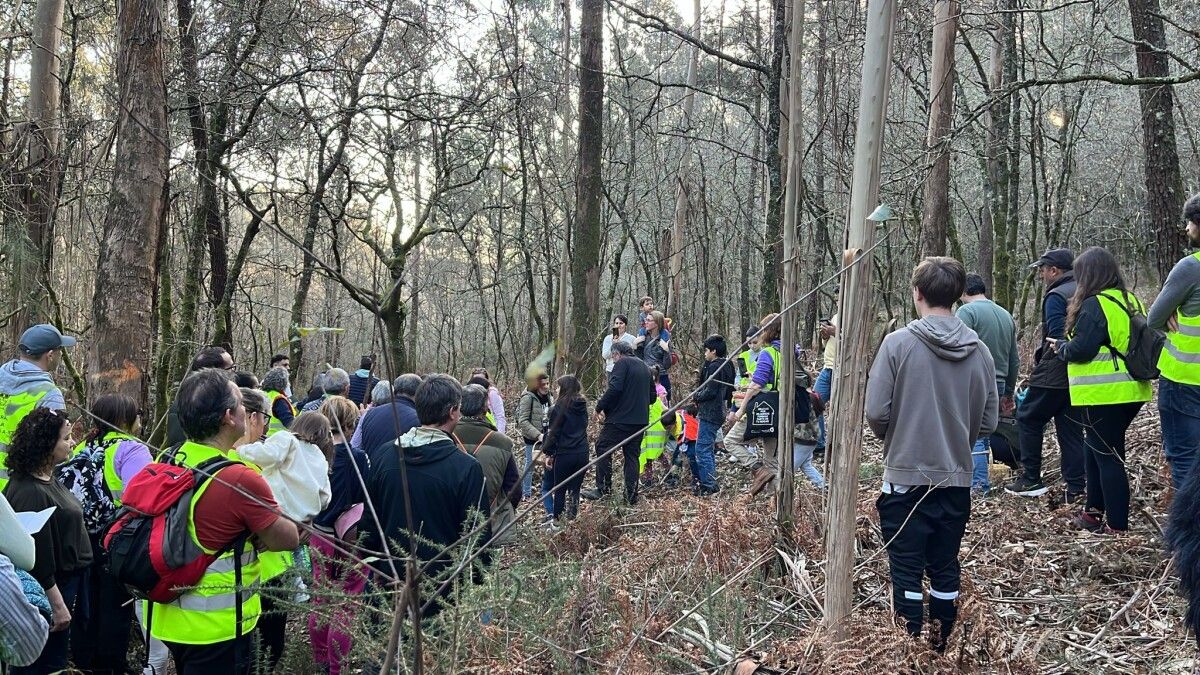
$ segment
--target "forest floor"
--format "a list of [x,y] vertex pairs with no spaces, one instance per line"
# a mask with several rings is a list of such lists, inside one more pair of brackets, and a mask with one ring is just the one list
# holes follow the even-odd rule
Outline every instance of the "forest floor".
[[[702,500],[680,488],[652,487],[642,504],[630,509],[610,502],[584,502],[578,518],[557,534],[538,526],[537,509],[522,521],[521,543],[505,549],[478,584],[462,589],[455,605],[432,622],[421,637],[427,672],[548,673],[719,673],[828,672],[1191,673],[1195,647],[1182,622],[1186,603],[1178,594],[1160,531],[1165,523],[1168,476],[1161,454],[1157,409],[1149,403],[1130,429],[1131,531],[1121,537],[1104,537],[1072,529],[1067,508],[1053,506],[1058,490],[1035,500],[1002,493],[975,500],[961,552],[963,574],[960,619],[944,656],[906,635],[892,620],[887,559],[874,506],[881,482],[880,445],[871,438],[863,456],[857,533],[856,604],[844,641],[836,642],[822,630],[824,500],[802,476],[797,479],[795,534],[784,543],[774,537],[774,506],[767,498],[749,499],[746,474],[721,462],[722,493]],[[308,669],[311,657],[301,622],[292,620],[299,639],[289,646],[284,667]],[[356,643],[355,654],[377,653],[383,637],[377,631]],[[1059,480],[1053,433],[1047,435],[1048,483]],[[1008,469],[997,466],[992,485],[1004,485]]]

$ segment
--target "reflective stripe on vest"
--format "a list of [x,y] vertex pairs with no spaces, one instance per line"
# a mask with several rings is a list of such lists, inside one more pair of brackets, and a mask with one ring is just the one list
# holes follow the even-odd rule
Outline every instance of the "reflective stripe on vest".
[[[139,442],[135,437],[120,432],[107,432],[100,440],[104,452],[103,472],[105,483],[117,506],[121,506],[121,498],[123,494],[123,483],[115,467],[115,460],[116,450],[120,443],[127,440]],[[72,452],[72,456],[77,455],[89,446],[84,442],[80,442]]]
[[[1129,309],[1135,312],[1143,312],[1144,308],[1135,296],[1129,295],[1119,304],[1113,297],[1121,297],[1121,291],[1109,289],[1096,296],[1106,319],[1108,330],[1107,342],[1090,361],[1082,363],[1068,362],[1069,393],[1072,405],[1108,405],[1131,402],[1149,401],[1152,397],[1151,382],[1135,380],[1129,373],[1124,360],[1109,349],[1109,345],[1122,355],[1128,351],[1130,335],[1130,318],[1123,305],[1128,302]],[[1112,290],[1112,296],[1107,294]]]
[[274,413],[274,404],[277,399],[282,396],[291,410],[293,417],[297,415],[296,410],[284,393],[276,391],[265,391],[264,393],[268,399],[268,411],[271,417],[266,436],[269,437],[280,431],[288,429]]
[[[1178,330],[1166,332],[1166,340],[1158,362],[1161,377],[1180,384],[1200,385],[1200,315],[1188,316],[1177,310],[1175,317],[1178,323]],[[1200,261],[1200,251],[1192,255]]]
[[8,481],[8,475],[6,461],[8,447],[21,420],[35,408],[47,394],[56,388],[53,383],[45,382],[39,389],[11,394],[0,393],[0,490],[4,489]]
[[[242,546],[241,589],[237,588],[237,576],[232,551],[227,552],[210,564],[197,585],[170,604],[155,603],[151,621],[151,634],[161,640],[186,644],[211,644],[235,639],[238,633],[237,618],[239,594],[242,614],[241,635],[248,635],[256,626],[261,610],[261,599],[257,590],[260,569],[258,557],[252,545],[248,542]],[[182,465],[192,468],[221,454],[218,450],[189,441],[183,444],[176,456]],[[194,521],[195,507],[212,482],[208,481],[193,495],[189,508],[188,534],[204,551],[213,552],[201,544],[196,536]]]
[[665,427],[662,423],[663,406],[661,401],[656,395],[649,409],[650,425],[643,435],[639,460],[639,471],[644,471],[646,464],[658,458],[663,454],[667,440],[667,432]]

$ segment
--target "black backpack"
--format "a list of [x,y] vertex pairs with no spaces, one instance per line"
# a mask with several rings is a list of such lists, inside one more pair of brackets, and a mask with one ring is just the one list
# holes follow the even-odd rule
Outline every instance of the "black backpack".
[[1165,336],[1149,326],[1146,316],[1142,312],[1131,309],[1129,305],[1106,293],[1100,293],[1120,307],[1130,319],[1129,342],[1127,351],[1123,354],[1110,344],[1105,345],[1114,356],[1119,358],[1125,363],[1129,373],[1135,380],[1146,381],[1157,379],[1160,375],[1158,360],[1166,340]]

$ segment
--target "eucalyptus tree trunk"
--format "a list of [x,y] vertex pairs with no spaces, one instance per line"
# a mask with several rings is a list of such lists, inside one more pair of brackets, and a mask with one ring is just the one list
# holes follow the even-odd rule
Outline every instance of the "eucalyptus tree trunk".
[[87,343],[89,360],[89,387],[92,396],[113,391],[133,397],[142,407],[146,403],[154,335],[160,246],[165,224],[168,187],[169,138],[163,40],[163,8],[160,0],[123,0],[118,3],[117,78],[118,85],[116,147],[113,176],[102,233],[92,307],[93,330]]
[[28,188],[24,198],[26,225],[23,232],[16,237],[11,296],[16,304],[16,311],[9,321],[14,344],[29,324],[44,321],[48,314],[44,309],[52,264],[54,223],[60,174],[58,154],[62,123],[60,116],[60,50],[65,0],[38,0],[35,9],[30,60],[28,108]]

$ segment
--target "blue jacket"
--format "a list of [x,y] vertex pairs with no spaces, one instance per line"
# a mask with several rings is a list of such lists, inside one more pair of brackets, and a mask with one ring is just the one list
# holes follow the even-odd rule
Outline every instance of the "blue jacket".
[[391,402],[372,408],[360,419],[361,437],[358,449],[370,453],[383,444],[392,442],[411,429],[420,425],[413,401],[405,396],[396,396]]

